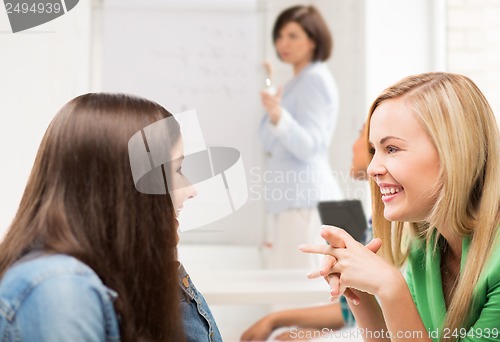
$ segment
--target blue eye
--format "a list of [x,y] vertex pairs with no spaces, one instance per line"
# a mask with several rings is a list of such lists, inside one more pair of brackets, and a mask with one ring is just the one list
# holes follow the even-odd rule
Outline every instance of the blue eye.
[[386,149],[389,154],[397,152],[399,150],[396,147],[392,146],[387,146]]

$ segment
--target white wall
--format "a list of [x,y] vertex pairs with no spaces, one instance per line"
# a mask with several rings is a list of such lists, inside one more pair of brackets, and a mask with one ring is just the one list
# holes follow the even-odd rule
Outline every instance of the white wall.
[[365,182],[355,181],[351,179],[349,175],[352,157],[352,145],[359,135],[359,130],[366,119],[366,109],[364,103],[366,95],[363,85],[366,80],[366,47],[364,1],[324,0],[316,0],[312,2],[317,6],[331,28],[334,39],[334,48],[333,55],[329,63],[331,69],[338,83],[340,96],[340,116],[330,150],[330,162],[344,192],[344,196],[350,199],[354,198],[366,201],[369,197]]
[[[448,68],[451,72],[459,72],[470,76],[486,94],[498,118],[500,114],[500,97],[495,96],[500,90],[500,0],[475,1],[471,0],[373,0],[308,0],[320,8],[332,30],[336,44],[331,66],[342,92],[341,121],[331,151],[332,166],[342,175],[346,176],[350,162],[351,144],[371,102],[381,90],[402,77],[412,73]],[[90,55],[91,1],[81,1],[73,10],[49,23],[12,35],[5,10],[0,9],[0,69],[1,81],[0,122],[3,132],[0,136],[0,153],[3,157],[0,172],[4,185],[0,194],[0,235],[10,223],[17,208],[41,138],[54,113],[72,97],[91,90],[98,83],[92,83]],[[287,0],[271,0],[266,31],[270,32],[272,21],[280,10],[299,2]],[[277,78],[286,81],[291,75],[290,69],[276,60],[269,36],[267,42],[268,57],[276,63]],[[360,184],[346,184],[345,189],[355,189]],[[446,33],[438,27],[443,20],[446,24]],[[487,4],[486,8],[478,7]]]
[[471,78],[483,92],[490,103],[499,123],[500,121],[500,5],[500,0],[486,0],[482,1],[464,0],[447,0],[447,23],[448,39],[447,43],[448,55],[447,62],[449,71],[463,74]]
[[81,1],[75,8],[63,16],[43,25],[26,31],[12,34],[6,12],[0,7],[0,73],[1,77],[0,86],[1,99],[0,104],[0,126],[3,132],[0,136],[0,154],[2,158],[0,172],[3,185],[0,194],[0,234],[1,236],[10,223],[16,211],[30,171],[41,139],[51,119],[59,108],[70,99],[77,95],[89,91],[89,57],[90,1]]
[[[91,1],[82,1],[69,13],[51,22],[25,32],[11,34],[5,11],[0,11],[0,43],[2,47],[0,70],[4,80],[0,86],[5,95],[0,105],[0,125],[8,128],[0,138],[0,152],[5,156],[1,171],[5,186],[0,197],[0,230],[5,230],[14,215],[35,156],[41,138],[54,113],[69,99],[99,86],[98,72],[91,75],[91,30]],[[392,33],[387,34],[381,23],[400,26],[407,25],[408,30],[411,26],[428,27],[428,22],[415,22],[400,19],[400,13],[421,13],[411,17],[415,19],[425,14],[425,9],[419,7],[416,0],[411,7],[398,5],[396,1],[378,0],[376,6],[371,2],[362,0],[345,1],[339,0],[305,1],[319,7],[332,31],[335,42],[334,54],[329,63],[339,85],[341,96],[341,114],[331,149],[331,163],[342,184],[347,198],[367,196],[366,189],[362,183],[350,181],[348,174],[351,158],[351,146],[366,115],[367,107],[366,93],[373,94],[404,74],[426,68],[428,49],[420,31],[416,28],[406,36],[396,36]],[[276,15],[282,10],[298,2],[287,0],[274,0],[267,2],[267,16],[265,36],[267,55],[276,65],[276,79],[283,84],[291,77],[291,68],[277,60],[269,35]],[[401,60],[397,54],[409,49],[398,49],[394,42],[400,40],[403,44],[408,35],[417,43],[419,54],[409,53],[404,59],[405,63],[397,63]],[[99,44],[92,44],[93,49]],[[392,58],[388,59],[388,51]]]
[[378,0],[376,1],[366,1],[366,67],[367,73],[366,77],[367,109],[382,90],[404,77],[413,74],[441,69],[445,67],[439,61],[444,51],[439,51],[439,46],[435,46],[435,39],[441,38],[434,31],[440,32],[439,26],[440,22],[444,25],[443,18],[439,18],[437,11],[439,7],[437,4],[445,0]]

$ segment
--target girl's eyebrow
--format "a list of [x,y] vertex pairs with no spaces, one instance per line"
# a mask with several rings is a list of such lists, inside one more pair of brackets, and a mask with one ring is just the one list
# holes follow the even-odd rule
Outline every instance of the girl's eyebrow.
[[[392,139],[400,140],[406,142],[407,142],[407,141],[401,138],[393,136],[387,136],[383,138],[382,138],[379,143],[380,144],[384,144],[387,140]],[[371,141],[368,142],[370,143],[368,144],[373,145]]]

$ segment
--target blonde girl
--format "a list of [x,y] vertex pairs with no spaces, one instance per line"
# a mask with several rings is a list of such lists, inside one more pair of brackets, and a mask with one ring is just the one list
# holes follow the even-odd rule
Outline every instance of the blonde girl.
[[[344,294],[349,299],[351,308],[366,341],[500,341],[500,249],[497,236],[500,219],[500,138],[497,123],[486,98],[470,79],[461,75],[446,73],[427,73],[408,77],[385,90],[374,102],[369,113],[368,124],[370,149],[373,156],[368,168],[372,193],[374,234],[377,238],[366,247],[356,242],[342,229],[327,226],[321,234],[330,242],[330,246],[301,246],[302,251],[326,254],[325,265],[319,273],[328,276],[333,298]],[[399,267],[407,265],[405,278],[401,273]]]

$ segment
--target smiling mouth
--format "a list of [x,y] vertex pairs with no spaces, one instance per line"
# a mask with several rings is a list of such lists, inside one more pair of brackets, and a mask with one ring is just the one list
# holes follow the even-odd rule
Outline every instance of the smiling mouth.
[[392,196],[397,194],[403,191],[405,189],[402,187],[384,187],[379,189],[382,195],[382,198],[384,198]]

